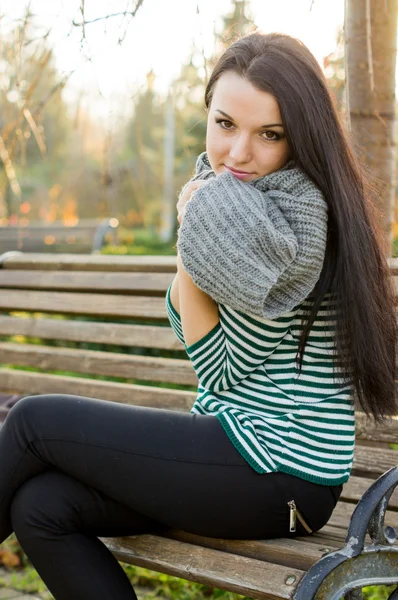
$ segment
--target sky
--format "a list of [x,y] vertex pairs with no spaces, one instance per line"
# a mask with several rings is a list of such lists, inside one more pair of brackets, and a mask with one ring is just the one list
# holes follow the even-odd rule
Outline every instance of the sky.
[[[127,109],[132,97],[139,86],[145,85],[147,72],[152,68],[155,75],[155,86],[160,93],[167,94],[171,79],[179,74],[181,66],[190,54],[194,44],[208,56],[213,55],[215,26],[219,31],[222,18],[231,9],[231,0],[145,0],[137,15],[127,25],[123,41],[119,44],[120,33],[127,24],[119,17],[99,21],[86,25],[86,39],[82,40],[82,28],[70,26],[72,21],[81,22],[80,0],[30,0],[31,11],[36,15],[34,23],[44,31],[51,29],[49,41],[54,49],[56,63],[59,70],[65,73],[73,72],[64,93],[66,100],[74,104],[83,89],[85,100],[94,114],[105,117],[125,104]],[[309,47],[321,64],[323,58],[335,49],[338,30],[342,27],[344,16],[344,0],[251,0],[250,7],[255,24],[264,32],[275,31],[284,32],[299,38]],[[96,19],[106,14],[124,11],[127,5],[134,6],[137,0],[85,0],[86,20]],[[4,29],[24,14],[28,0],[0,0],[0,14],[5,16],[0,23]]]

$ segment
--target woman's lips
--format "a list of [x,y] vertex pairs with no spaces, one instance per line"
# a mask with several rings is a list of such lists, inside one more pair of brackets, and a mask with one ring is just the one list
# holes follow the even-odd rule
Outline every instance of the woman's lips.
[[237,178],[239,179],[243,179],[249,176],[253,175],[254,174],[249,172],[239,171],[235,170],[225,165],[224,166],[225,170],[233,175]]

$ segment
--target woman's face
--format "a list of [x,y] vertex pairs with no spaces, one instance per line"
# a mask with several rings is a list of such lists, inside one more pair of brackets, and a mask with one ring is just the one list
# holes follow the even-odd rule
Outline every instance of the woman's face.
[[216,82],[208,115],[206,149],[211,166],[216,175],[227,171],[246,182],[271,173],[283,167],[289,159],[289,149],[285,136],[278,104],[274,96],[267,92],[258,90],[249,82],[232,71],[226,71]]

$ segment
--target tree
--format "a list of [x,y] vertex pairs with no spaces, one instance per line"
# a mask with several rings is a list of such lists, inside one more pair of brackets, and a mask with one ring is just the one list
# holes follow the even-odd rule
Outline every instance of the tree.
[[[53,54],[47,43],[46,36],[40,38],[36,36],[31,24],[31,15],[28,9],[24,21],[7,34],[0,34],[0,104],[3,110],[0,115],[0,218],[6,222],[10,215],[18,215],[20,204],[25,198],[25,192],[31,193],[36,188],[41,187],[42,181],[36,185],[27,171],[36,164],[40,164],[51,179],[54,174],[54,162],[46,158],[66,151],[67,125],[66,108],[60,95],[66,78],[60,76],[53,64]],[[22,172],[26,178],[21,176]]]
[[367,167],[372,182],[380,191],[380,226],[384,234],[386,251],[389,256],[391,252],[392,227],[394,200],[393,175],[395,168],[394,143],[395,111],[395,73],[397,42],[397,0],[346,0],[345,30],[346,34],[346,63],[348,86],[348,109],[354,141],[358,144],[358,150],[362,161]]
[[345,101],[346,83],[345,68],[344,45],[344,32],[342,28],[337,35],[337,44],[335,50],[324,58],[324,70],[327,80],[329,88],[335,96],[339,112],[341,113],[345,113],[346,105]]

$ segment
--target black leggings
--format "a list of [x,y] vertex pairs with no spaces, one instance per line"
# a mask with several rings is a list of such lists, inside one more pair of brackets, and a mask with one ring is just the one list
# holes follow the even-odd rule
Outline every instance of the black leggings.
[[[327,522],[341,491],[341,486],[329,487],[316,484],[282,473],[259,475],[246,463],[229,440],[215,417],[188,414],[165,410],[138,407],[67,395],[47,395],[24,398],[13,407],[0,431],[0,542],[4,541],[14,530],[20,543],[56,600],[134,600],[136,596],[127,577],[114,557],[97,536],[109,537],[161,531],[171,527],[206,536],[237,539],[256,539],[293,536],[289,531],[289,509],[287,502],[294,499],[313,529],[317,530]],[[297,535],[305,534],[297,521]]]

